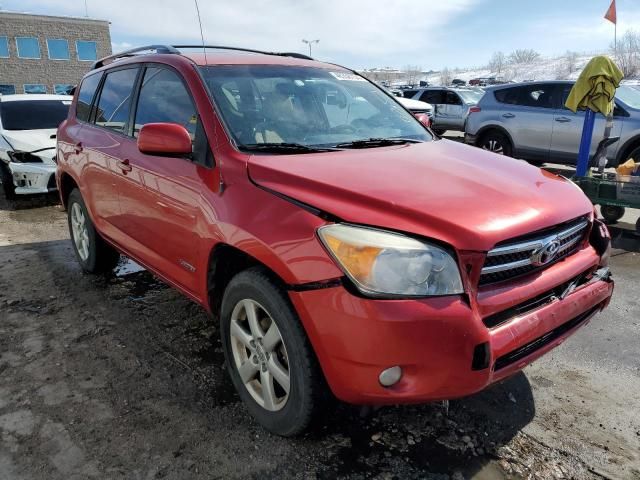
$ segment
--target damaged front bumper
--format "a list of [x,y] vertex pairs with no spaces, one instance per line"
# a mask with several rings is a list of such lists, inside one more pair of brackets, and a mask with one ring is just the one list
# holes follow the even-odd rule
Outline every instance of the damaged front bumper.
[[15,194],[32,194],[53,192],[57,190],[55,179],[56,164],[43,163],[31,163],[9,162],[8,167],[10,171],[15,188]]

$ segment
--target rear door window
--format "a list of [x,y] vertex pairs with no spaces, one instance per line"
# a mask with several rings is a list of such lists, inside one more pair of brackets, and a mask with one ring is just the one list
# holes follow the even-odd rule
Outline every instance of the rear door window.
[[420,100],[432,104],[445,104],[444,97],[444,90],[425,90],[420,97]]
[[193,141],[195,137],[198,120],[196,109],[186,88],[179,76],[172,71],[166,68],[148,67],[145,72],[139,96],[134,125],[134,137],[138,135],[139,130],[147,123],[173,123],[181,125],[186,128]]
[[494,91],[494,96],[499,103],[509,104],[513,105],[517,105],[521,87],[513,87],[511,88],[502,89]]
[[96,74],[85,77],[82,83],[78,94],[78,98],[76,106],[76,118],[82,121],[89,121],[92,103],[101,78],[101,74]]
[[103,127],[108,128],[120,133],[126,133],[131,105],[132,94],[138,71],[138,68],[129,68],[107,72],[96,108],[95,124]]
[[521,105],[530,107],[547,108],[554,108],[554,97],[556,89],[556,86],[552,84],[535,84],[521,87],[521,91],[519,103]]
[[455,92],[447,91],[445,93],[445,101],[444,103],[448,105],[462,105],[462,101],[458,95]]

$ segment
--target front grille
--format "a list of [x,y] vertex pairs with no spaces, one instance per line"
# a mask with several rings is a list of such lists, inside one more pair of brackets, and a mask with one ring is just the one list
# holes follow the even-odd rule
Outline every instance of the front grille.
[[510,365],[516,362],[542,348],[563,335],[572,329],[578,326],[589,318],[602,307],[597,305],[592,308],[536,339],[503,356],[497,358],[494,364],[494,371],[497,371]]
[[[488,252],[481,274],[479,284],[484,285],[507,280],[545,268],[563,258],[575,253],[589,226],[589,221],[583,217],[576,220],[569,222],[513,240],[500,244]],[[532,256],[554,240],[559,241],[559,248],[553,259],[544,265],[533,264]]]

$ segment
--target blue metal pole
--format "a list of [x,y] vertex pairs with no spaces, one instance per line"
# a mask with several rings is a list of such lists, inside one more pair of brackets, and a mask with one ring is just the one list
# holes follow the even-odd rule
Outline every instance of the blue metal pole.
[[591,109],[587,108],[585,114],[581,139],[577,163],[576,174],[577,177],[583,177],[586,175],[588,168],[590,154],[590,150],[595,120],[595,114]]

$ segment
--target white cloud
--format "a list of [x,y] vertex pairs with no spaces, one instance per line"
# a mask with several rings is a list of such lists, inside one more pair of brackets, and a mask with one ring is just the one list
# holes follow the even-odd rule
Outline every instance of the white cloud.
[[[320,44],[314,47],[314,56],[335,60],[356,58],[364,64],[368,62],[388,62],[393,65],[401,64],[414,53],[437,49],[432,42],[434,32],[443,28],[458,15],[466,12],[480,0],[452,0],[428,2],[427,7],[414,0],[397,0],[391,3],[366,0],[236,0],[223,2],[199,0],[206,42],[211,43],[284,51],[307,51],[302,38],[320,39]],[[133,40],[143,42],[147,39],[170,42],[185,41],[197,42],[200,37],[195,6],[192,1],[177,2],[173,0],[111,0],[107,1],[87,0],[90,17],[110,20],[115,49]],[[60,0],[22,0],[24,7],[34,10],[45,8],[69,15],[84,16],[84,2],[67,2]],[[398,61],[398,53],[404,58]]]

